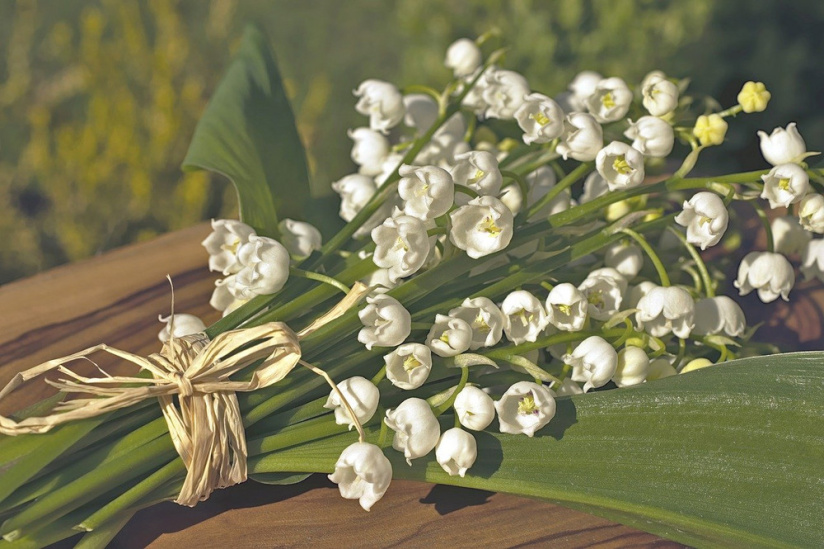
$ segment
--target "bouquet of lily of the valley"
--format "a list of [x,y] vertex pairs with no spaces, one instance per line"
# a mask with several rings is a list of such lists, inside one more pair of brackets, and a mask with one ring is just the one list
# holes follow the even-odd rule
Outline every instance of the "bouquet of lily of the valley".
[[[138,509],[167,499],[194,506],[213,491],[248,479],[284,485],[321,471],[366,510],[378,504],[394,476],[542,497],[694,545],[820,545],[824,451],[824,354],[767,355],[774,347],[750,340],[758,325],[727,295],[729,277],[742,296],[755,291],[765,304],[792,294],[796,259],[805,278],[824,278],[824,216],[824,171],[809,168],[807,147],[794,123],[761,136],[761,152],[770,168],[755,172],[689,178],[704,148],[721,146],[733,118],[766,109],[771,95],[762,83],[745,82],[734,106],[723,109],[710,99],[687,95],[687,82],[653,71],[635,87],[618,78],[582,71],[565,90],[534,91],[525,76],[504,68],[503,50],[490,51],[488,38],[458,40],[447,50],[445,63],[454,75],[440,89],[368,79],[355,89],[355,109],[369,119],[348,134],[358,171],[333,182],[345,226],[325,239],[313,225],[324,213],[309,196],[305,157],[273,58],[261,33],[251,29],[198,126],[183,168],[207,169],[229,177],[238,189],[241,220],[215,220],[205,245],[210,269],[221,274],[210,303],[225,315],[210,327],[172,307],[160,352],[144,357],[102,345],[22,371],[1,394],[48,372],[58,395],[10,417],[0,417],[0,533],[9,546],[42,546],[84,531],[78,547],[103,547]],[[739,256],[741,234],[730,221],[748,208],[764,223],[766,246]],[[87,376],[70,368],[98,351],[113,354],[134,369],[120,376],[101,370]]]

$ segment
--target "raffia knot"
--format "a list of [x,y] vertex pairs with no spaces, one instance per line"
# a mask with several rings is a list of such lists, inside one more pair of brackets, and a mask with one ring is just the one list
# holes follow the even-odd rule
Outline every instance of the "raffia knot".
[[178,387],[180,396],[185,397],[191,397],[194,393],[194,388],[192,384],[186,376],[185,373],[176,372],[173,377]]

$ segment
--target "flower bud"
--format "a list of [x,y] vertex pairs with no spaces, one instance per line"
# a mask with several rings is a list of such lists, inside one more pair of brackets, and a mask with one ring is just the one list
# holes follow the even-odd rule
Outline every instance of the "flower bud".
[[643,182],[645,176],[644,161],[643,155],[637,150],[622,142],[614,141],[596,153],[596,168],[599,174],[606,180],[610,190],[622,190],[638,186]]
[[386,376],[393,385],[405,390],[413,390],[424,384],[429,376],[432,366],[431,350],[425,345],[417,343],[407,343],[400,346],[384,357],[386,368]]
[[256,296],[272,294],[279,291],[284,285],[289,275],[290,260],[288,251],[282,244],[270,238],[251,235],[247,243],[241,246],[238,251],[238,260],[244,266],[236,275],[236,285],[235,296],[241,299],[250,299]]
[[806,231],[814,232],[820,234],[824,234],[824,196],[816,193],[809,193],[801,200],[798,211],[800,224]]
[[450,170],[454,182],[468,187],[482,196],[496,196],[500,191],[503,181],[501,173],[498,166],[498,162],[494,155],[486,151],[470,151],[456,157],[456,165]]
[[615,349],[600,336],[591,336],[580,343],[571,354],[566,354],[563,358],[564,362],[572,367],[571,380],[578,382],[585,382],[583,389],[586,393],[591,389],[603,386],[612,378],[616,371],[618,358]]
[[401,278],[412,275],[422,267],[430,251],[430,243],[426,228],[420,219],[407,215],[396,215],[386,219],[382,224],[371,231],[372,238],[376,245],[372,260],[379,267],[388,269],[390,281],[394,282]]
[[461,38],[452,43],[447,50],[444,65],[453,71],[454,77],[459,78],[469,76],[481,66],[482,60],[482,54],[475,42],[466,38]]
[[644,297],[651,289],[658,287],[658,285],[650,281],[642,281],[637,285],[630,287],[625,293],[624,308],[629,309],[635,309],[642,297]]
[[552,288],[546,300],[547,320],[558,329],[564,331],[580,331],[583,327],[587,317],[588,303],[586,295],[570,283],[561,283]]
[[767,162],[775,166],[788,163],[799,162],[804,156],[806,152],[806,144],[803,138],[798,131],[796,123],[791,123],[784,129],[777,126],[769,136],[763,131],[759,131],[758,135],[760,139],[760,147],[762,154]]
[[444,315],[438,314],[426,340],[426,345],[437,355],[443,357],[448,357],[455,356],[468,350],[472,339],[473,331],[469,324],[465,321],[459,318],[454,318]]
[[417,166],[402,165],[399,172],[402,177],[398,185],[399,196],[404,200],[404,213],[422,220],[433,219],[447,213],[453,204],[454,196],[454,185],[451,174],[443,169],[433,166],[415,167]]
[[737,97],[738,102],[742,109],[746,113],[761,112],[765,110],[770,99],[771,95],[762,82],[747,81],[743,86]]
[[404,452],[407,463],[411,466],[411,460],[424,456],[434,449],[440,437],[440,428],[438,420],[427,402],[419,398],[409,398],[401,403],[398,407],[387,411],[385,421],[388,427],[394,431],[393,449]]
[[628,244],[622,241],[618,241],[607,247],[605,253],[604,262],[607,267],[615,269],[628,280],[633,279],[640,271],[644,264],[644,258],[643,253],[640,247],[634,244]]
[[758,291],[759,298],[765,303],[773,302],[780,296],[786,301],[795,281],[795,276],[792,266],[782,254],[767,252],[750,252],[744,257],[739,266],[738,276],[733,285],[739,289],[740,295],[746,295],[754,290]]
[[[800,255],[806,247],[812,236],[799,222],[799,220],[792,216],[781,216],[773,219],[771,223],[775,251],[784,255],[792,255],[796,254]],[[810,197],[819,196],[814,194],[808,194],[802,201],[800,205],[799,212],[802,216],[805,212],[805,203]]]
[[237,273],[243,266],[238,262],[237,252],[240,247],[248,242],[249,237],[256,234],[253,228],[241,221],[221,219],[216,220],[212,219],[211,224],[213,231],[202,243],[209,254],[209,269],[227,275]]
[[695,306],[695,326],[692,333],[699,335],[705,335],[724,334],[731,337],[741,337],[746,330],[746,319],[743,311],[737,303],[727,296],[717,296],[710,298],[705,298],[698,301]]
[[308,223],[289,219],[283,219],[278,225],[281,236],[282,243],[290,254],[297,257],[302,258],[308,257],[313,251],[322,249],[322,237],[320,232],[312,225]]
[[589,202],[601,196],[606,195],[609,191],[609,187],[607,181],[596,171],[589,174],[589,176],[584,180],[583,192],[579,200],[581,204]]
[[383,81],[372,79],[368,79],[361,83],[359,87],[353,92],[358,99],[355,109],[358,113],[370,117],[370,128],[385,134],[402,120],[405,114],[405,109],[402,96],[397,87],[392,84]]
[[336,463],[334,473],[328,476],[329,480],[337,484],[342,497],[346,499],[358,499],[362,508],[367,511],[383,496],[388,488],[392,478],[392,466],[379,447],[373,444],[362,442],[356,442],[347,447],[341,454]]
[[524,102],[526,97],[530,92],[530,88],[526,79],[517,72],[490,68],[486,71],[482,77],[486,84],[481,89],[482,97],[487,106],[484,114],[486,118],[509,119],[514,118],[515,113]]
[[562,135],[564,128],[564,112],[557,103],[545,95],[538,93],[533,93],[526,96],[524,102],[514,114],[519,126],[524,131],[523,140],[525,144],[540,143],[548,143]]
[[438,117],[438,105],[434,98],[426,94],[408,94],[403,97],[403,101],[406,113],[404,117],[404,122],[407,126],[416,129],[418,134],[422,134],[429,130]]
[[824,283],[824,239],[814,239],[809,242],[802,255],[802,262],[800,269],[806,280],[816,277]]
[[505,320],[502,312],[492,301],[485,297],[466,298],[462,305],[449,311],[449,317],[458,318],[465,321],[472,328],[472,338],[469,349],[474,350],[495,345],[500,341]]
[[411,334],[411,314],[394,298],[383,294],[367,297],[367,306],[360,310],[358,315],[364,326],[358,333],[358,340],[371,350],[373,346],[393,347],[401,344]]
[[698,358],[694,359],[688,363],[682,368],[680,373],[682,374],[712,366],[714,363],[706,358]]
[[628,284],[624,276],[614,269],[610,268],[602,268],[591,272],[577,288],[586,296],[588,303],[588,315],[597,320],[607,320],[620,310],[623,299],[623,295],[626,290]]
[[701,146],[719,145],[723,143],[728,128],[728,124],[719,114],[712,114],[708,115],[702,115],[697,118],[693,131],[693,135],[698,139]]
[[663,73],[659,74],[648,75],[642,88],[642,102],[644,107],[654,116],[663,116],[675,110],[678,104],[679,91],[677,85],[668,80],[667,80]]
[[593,115],[598,122],[603,123],[614,122],[620,120],[627,114],[633,98],[632,92],[621,78],[613,77],[603,79],[596,85],[595,89],[586,101],[587,110]]
[[564,132],[555,150],[566,160],[570,157],[581,162],[594,160],[603,146],[603,129],[594,117],[587,113],[576,112],[568,115],[565,121]]
[[[380,396],[378,388],[369,380],[360,376],[355,376],[337,383],[338,389],[352,409],[359,423],[363,424],[369,421],[376,412]],[[355,425],[337,390],[332,389],[326,402],[323,406],[328,409],[334,410],[336,425],[348,425],[350,431]]]
[[389,141],[385,136],[378,132],[368,128],[362,127],[354,130],[349,130],[348,135],[354,142],[351,152],[351,158],[359,167],[359,173],[373,177],[381,173],[383,169],[383,164],[388,157],[391,151],[391,145]]
[[712,192],[699,192],[692,196],[689,201],[684,202],[683,211],[676,216],[675,221],[679,224],[687,228],[686,235],[688,242],[700,247],[704,251],[707,247],[716,245],[722,238],[728,226],[729,215],[722,199]]
[[557,389],[553,386],[554,391],[558,397],[563,396],[570,396],[574,395],[583,394],[583,391],[577,383],[566,377]]
[[459,428],[455,427],[448,430],[442,434],[436,448],[435,454],[437,461],[446,472],[451,476],[458,475],[464,477],[467,471],[474,463],[477,457],[477,443],[473,435]]
[[547,323],[546,313],[540,301],[528,291],[518,290],[507,295],[501,306],[501,310],[504,315],[504,331],[511,342],[517,345],[526,342],[534,342],[543,331]]
[[776,166],[767,174],[761,176],[765,186],[760,197],[769,200],[770,208],[787,207],[791,204],[799,202],[810,191],[809,177],[805,170],[796,164],[789,163]]
[[652,289],[639,300],[637,307],[638,311],[635,316],[638,327],[654,337],[663,337],[671,332],[681,339],[688,338],[694,326],[695,304],[689,293],[684,289],[677,287],[659,287]]
[[365,277],[361,280],[365,285],[370,287],[371,291],[370,293],[374,295],[379,294],[383,294],[396,287],[399,283],[399,281],[392,282],[389,277],[389,273],[388,269],[377,269]]
[[646,380],[648,381],[653,381],[667,377],[677,375],[677,372],[668,359],[664,357],[660,357],[651,361]]
[[[531,207],[547,194],[556,184],[555,172],[547,166],[542,166],[527,175],[525,179],[529,189],[525,207]],[[556,195],[550,202],[533,215],[537,218],[544,218],[568,209],[571,203],[571,194],[569,189],[565,189]],[[509,209],[516,216],[524,207],[524,201],[520,187],[512,183],[504,189],[499,198]]]
[[639,384],[644,382],[648,373],[650,364],[649,358],[644,350],[633,346],[629,346],[618,352],[617,359],[617,366],[612,378],[615,383],[618,387],[625,387]]
[[674,131],[671,125],[665,121],[654,116],[644,116],[634,123],[630,120],[629,122],[630,126],[624,133],[626,137],[633,140],[632,147],[647,156],[658,158],[664,158],[670,154],[674,145]]
[[572,93],[568,100],[573,111],[584,111],[586,108],[586,100],[595,92],[598,85],[603,79],[602,75],[593,71],[586,70],[577,74],[567,89]]
[[450,241],[458,248],[466,251],[467,255],[474,259],[480,258],[502,250],[508,246],[513,236],[514,219],[511,211],[498,199],[491,196],[481,196],[471,200],[467,204],[450,213],[452,225],[449,234]]
[[494,402],[490,396],[482,390],[475,386],[467,385],[457,394],[453,406],[456,414],[462,426],[468,429],[476,431],[481,431],[490,425],[495,416],[495,407]]
[[341,196],[341,204],[339,214],[344,221],[351,221],[369,201],[377,190],[377,186],[372,178],[366,175],[358,174],[352,174],[342,178],[339,181],[332,183],[332,188]]
[[162,343],[167,343],[173,333],[174,338],[180,338],[184,336],[196,334],[205,330],[206,326],[202,320],[196,316],[189,314],[178,313],[167,317],[158,316],[160,321],[166,323],[166,325],[157,336]]
[[535,432],[543,427],[554,417],[556,410],[556,403],[551,391],[547,387],[528,381],[514,383],[495,404],[501,432],[511,434],[525,434],[530,437],[534,436]]

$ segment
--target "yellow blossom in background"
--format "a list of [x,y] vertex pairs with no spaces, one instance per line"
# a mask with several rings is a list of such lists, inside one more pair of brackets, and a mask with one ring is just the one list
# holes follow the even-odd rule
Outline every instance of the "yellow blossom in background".
[[745,113],[761,112],[765,110],[772,94],[766,88],[765,83],[759,82],[747,81],[743,86],[737,97],[738,102]]
[[703,115],[699,116],[693,129],[693,134],[699,141],[702,146],[719,145],[723,143],[728,127],[727,122],[718,114],[712,114],[708,115]]

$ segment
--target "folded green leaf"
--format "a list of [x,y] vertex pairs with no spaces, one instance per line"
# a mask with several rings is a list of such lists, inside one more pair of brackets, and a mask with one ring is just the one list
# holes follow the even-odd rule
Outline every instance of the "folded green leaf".
[[[558,399],[556,417],[533,438],[478,432],[478,460],[465,478],[447,476],[431,456],[416,461],[409,468],[400,454],[387,449],[396,477],[512,493],[540,498],[599,515],[690,545],[824,547],[822,474],[824,455],[824,352],[787,354],[744,359],[623,390],[606,391]],[[309,462],[316,471],[331,471],[341,449],[353,439],[352,435],[343,435],[267,456],[254,463],[254,470],[305,471]]]
[[264,235],[277,235],[278,217],[305,218],[304,206],[309,196],[309,180],[305,152],[296,129],[294,117],[275,62],[265,36],[256,28],[248,26],[236,56],[214,94],[197,126],[183,165],[184,170],[204,169],[224,175],[234,183],[238,194],[241,219]]

